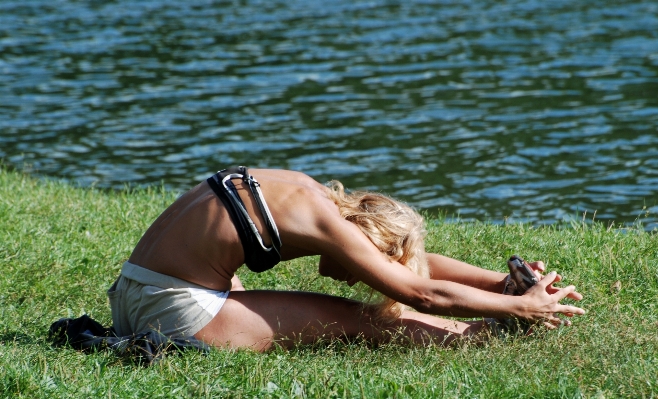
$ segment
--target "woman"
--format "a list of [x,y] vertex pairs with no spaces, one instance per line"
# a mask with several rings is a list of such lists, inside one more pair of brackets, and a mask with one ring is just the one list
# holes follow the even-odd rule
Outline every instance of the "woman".
[[[241,167],[221,171],[180,197],[148,229],[123,267],[121,275],[109,291],[114,326],[120,336],[154,328],[169,336],[193,335],[200,340],[219,347],[246,347],[262,351],[276,343],[285,347],[317,340],[359,336],[379,342],[388,340],[396,330],[415,342],[429,338],[447,343],[456,336],[479,336],[500,326],[491,319],[466,322],[442,319],[432,315],[465,317],[516,318],[534,323],[542,322],[552,329],[563,322],[557,315],[585,314],[582,308],[558,303],[564,298],[583,299],[574,286],[555,288],[551,284],[560,280],[560,275],[549,273],[523,296],[503,295],[507,275],[482,269],[440,255],[424,253],[423,219],[409,207],[380,194],[368,193],[346,194],[338,181],[325,187],[303,173],[281,170],[249,169]],[[372,306],[344,298],[314,293],[257,290],[245,291],[235,273],[244,264],[257,273],[267,270],[278,262],[319,254],[319,274],[353,285],[359,280],[388,299]],[[542,261],[531,264],[538,274],[544,269]],[[405,310],[405,305],[418,311]]]

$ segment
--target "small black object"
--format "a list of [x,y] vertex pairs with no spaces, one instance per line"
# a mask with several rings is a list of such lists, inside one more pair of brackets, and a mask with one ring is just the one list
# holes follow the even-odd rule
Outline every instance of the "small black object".
[[522,295],[539,281],[532,269],[524,259],[514,254],[507,262],[510,273],[510,283],[513,284],[515,289],[511,291],[516,295]]

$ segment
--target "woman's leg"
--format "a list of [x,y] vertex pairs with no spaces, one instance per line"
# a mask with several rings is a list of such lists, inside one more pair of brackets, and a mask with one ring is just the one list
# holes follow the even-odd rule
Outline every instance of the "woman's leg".
[[466,285],[484,290],[489,292],[502,293],[507,275],[507,273],[501,273],[484,269],[441,255],[428,253],[427,257],[430,269],[430,275],[432,279],[439,280],[446,280]]
[[465,322],[443,319],[415,312],[404,312],[400,320],[387,324],[376,324],[366,315],[361,312],[361,303],[343,298],[321,294],[301,292],[255,291],[231,292],[223,307],[213,320],[194,336],[199,339],[217,347],[248,348],[263,352],[276,343],[285,347],[291,347],[297,344],[307,344],[323,339],[334,339],[356,337],[362,337],[379,342],[388,342],[397,330],[401,331],[404,339],[409,339],[413,342],[427,342],[430,338],[435,342],[448,343],[458,336],[472,336],[478,334],[484,327],[483,321]]

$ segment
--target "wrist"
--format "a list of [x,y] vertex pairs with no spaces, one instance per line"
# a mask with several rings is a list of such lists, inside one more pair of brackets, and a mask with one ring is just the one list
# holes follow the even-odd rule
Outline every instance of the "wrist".
[[514,296],[511,298],[515,299],[515,303],[513,307],[514,311],[514,317],[522,319],[527,319],[529,306],[528,301],[528,296]]

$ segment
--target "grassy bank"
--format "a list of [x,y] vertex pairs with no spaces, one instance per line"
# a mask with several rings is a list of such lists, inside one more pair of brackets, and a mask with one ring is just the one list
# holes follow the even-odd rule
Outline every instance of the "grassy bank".
[[[524,225],[500,226],[476,223],[452,224],[431,221],[427,248],[490,269],[503,270],[506,257],[515,252],[529,259],[546,259],[549,270],[558,270],[586,296],[581,304],[590,313],[574,320],[574,326],[541,336],[494,342],[478,347],[466,344],[447,349],[437,346],[412,347],[389,345],[373,348],[361,343],[334,343],[260,354],[243,351],[213,351],[207,356],[192,353],[168,358],[150,368],[142,368],[108,353],[86,355],[67,348],[52,348],[46,338],[49,325],[60,317],[75,317],[86,313],[109,326],[110,314],[105,292],[142,233],[175,196],[158,189],[110,193],[89,189],[77,189],[65,184],[34,179],[0,169],[0,387],[1,397],[351,397],[579,397],[656,396],[658,392],[658,312],[656,308],[658,289],[658,248],[656,235],[637,230],[621,231],[594,224],[534,229]],[[301,289],[349,295],[347,288],[316,276],[314,258],[287,263],[260,275],[243,271],[240,275],[247,288]],[[619,280],[622,289],[611,287]]]

